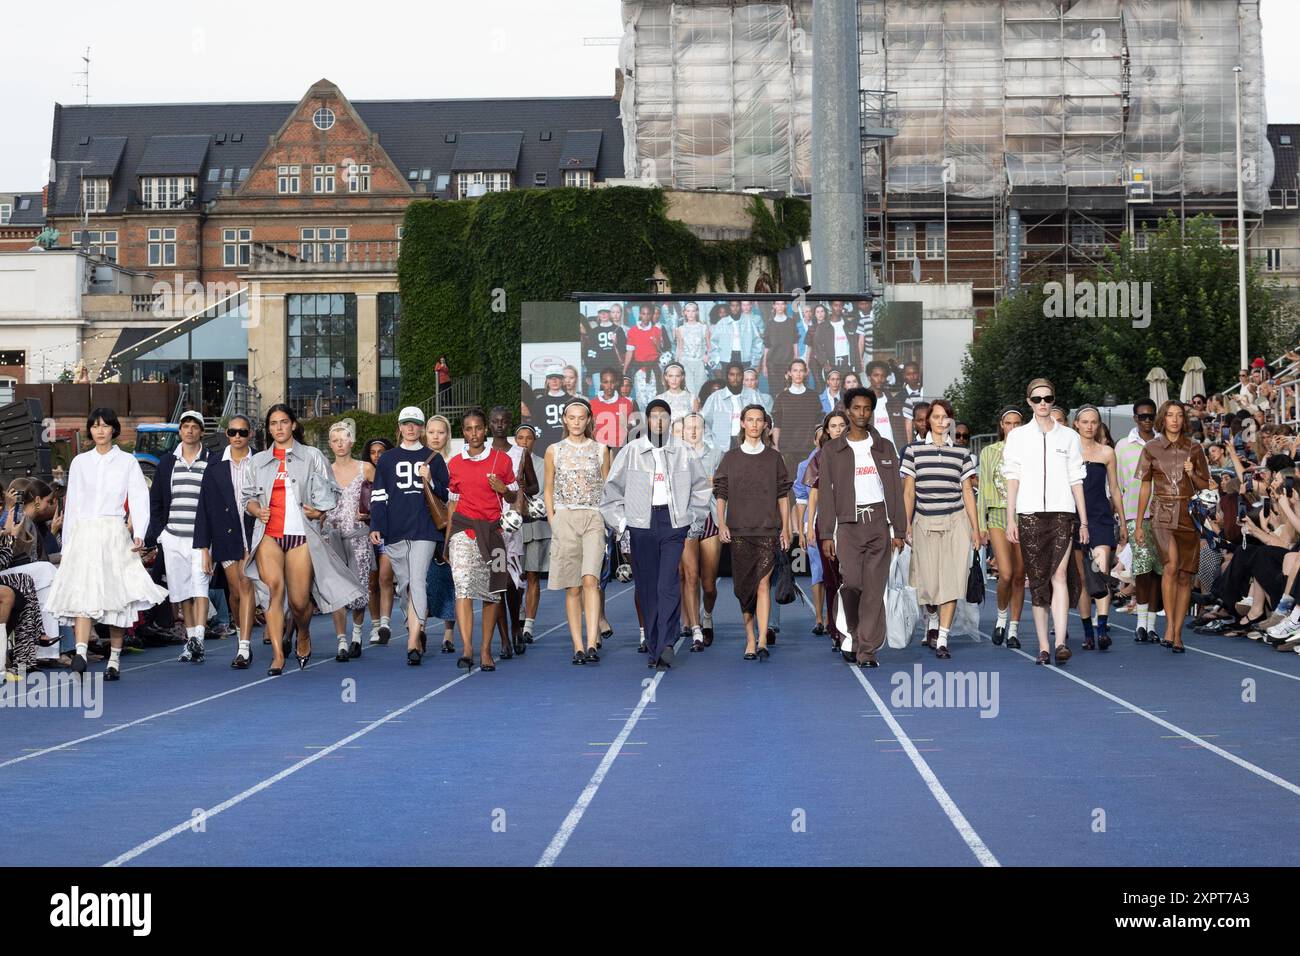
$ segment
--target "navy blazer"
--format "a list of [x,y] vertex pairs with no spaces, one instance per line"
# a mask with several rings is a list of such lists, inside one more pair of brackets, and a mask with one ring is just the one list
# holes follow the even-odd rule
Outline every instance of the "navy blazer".
[[[229,463],[214,455],[203,475],[197,512],[193,545],[195,549],[210,548],[214,566],[226,561],[243,559],[245,552],[245,542],[251,542],[256,519],[239,507],[239,496],[233,486]],[[244,537],[240,536],[239,523],[242,519],[244,526]],[[252,462],[246,460],[245,468]]]
[[[146,549],[156,547],[158,537],[166,527],[169,519],[171,499],[171,481],[176,459],[175,451],[162,457],[158,464],[150,489],[150,522],[144,540]],[[201,446],[199,458],[206,460],[209,466],[218,458],[205,446]]]

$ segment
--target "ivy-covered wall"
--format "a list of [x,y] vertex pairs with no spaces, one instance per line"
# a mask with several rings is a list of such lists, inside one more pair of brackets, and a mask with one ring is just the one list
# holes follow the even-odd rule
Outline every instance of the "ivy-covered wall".
[[771,275],[778,276],[777,251],[808,238],[811,206],[804,199],[778,198],[774,215],[758,196],[751,201],[752,235],[746,239],[703,242],[684,225],[667,217],[664,191],[625,187],[599,189],[528,189],[457,201],[427,200],[414,202],[406,213],[399,271],[402,306],[398,351],[402,367],[402,403],[421,403],[436,391],[435,361],[444,353],[454,376],[478,372],[483,376],[483,405],[502,404],[514,409],[519,399],[520,314],[523,301],[557,301],[573,291],[645,293],[647,278],[660,268],[674,291],[690,295],[703,281],[714,291],[742,291],[754,259],[764,258]]

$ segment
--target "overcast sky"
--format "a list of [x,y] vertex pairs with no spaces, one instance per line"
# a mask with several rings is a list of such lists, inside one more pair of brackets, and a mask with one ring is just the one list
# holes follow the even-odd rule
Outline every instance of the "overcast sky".
[[[235,0],[199,3],[183,0],[167,4],[66,0],[52,4],[8,4],[3,27],[4,58],[0,59],[0,112],[5,130],[0,151],[0,190],[39,189],[47,177],[53,104],[84,102],[78,74],[85,45],[91,45],[91,103],[298,100],[315,80],[328,77],[352,100],[500,96],[593,95],[612,93],[617,46],[584,46],[583,37],[616,37],[622,32],[619,0],[440,0],[418,3],[317,0],[309,5]],[[1300,65],[1294,49],[1300,36],[1300,4],[1292,0],[1262,0],[1269,120],[1300,123]]]

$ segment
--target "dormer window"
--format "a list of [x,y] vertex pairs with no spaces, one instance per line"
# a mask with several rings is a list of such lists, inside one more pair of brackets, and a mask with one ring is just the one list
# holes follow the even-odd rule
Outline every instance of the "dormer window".
[[87,213],[102,213],[107,211],[110,188],[110,180],[106,177],[83,178],[82,185],[82,204]]
[[457,174],[457,183],[458,195],[463,198],[470,194],[472,186],[482,186],[484,192],[499,192],[510,191],[512,184],[512,172],[481,172],[461,173]]
[[196,178],[191,176],[155,176],[141,178],[141,204],[146,209],[170,209],[182,206],[187,196],[193,196],[196,192]]
[[564,173],[564,186],[572,188],[591,188],[592,184],[592,172],[589,170],[566,170]]

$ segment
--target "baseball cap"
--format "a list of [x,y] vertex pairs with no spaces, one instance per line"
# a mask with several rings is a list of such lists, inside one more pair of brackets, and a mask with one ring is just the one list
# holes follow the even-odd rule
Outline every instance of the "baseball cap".
[[1265,368],[1266,364],[1265,360],[1261,357],[1256,357],[1251,364],[1251,368]]
[[668,412],[671,417],[671,407],[666,400],[656,398],[648,403],[645,410],[646,417],[648,418],[651,412],[657,408],[661,408]]
[[398,424],[400,425],[408,422],[412,422],[423,425],[425,420],[423,412],[419,407],[413,406],[409,406],[402,409],[398,417]]
[[203,416],[197,410],[186,410],[180,415],[178,424],[184,423],[187,420],[194,420],[201,428],[205,426],[205,422]]
[[557,365],[555,365],[547,368],[545,375],[547,379],[555,377],[559,378],[563,378],[563,368]]

